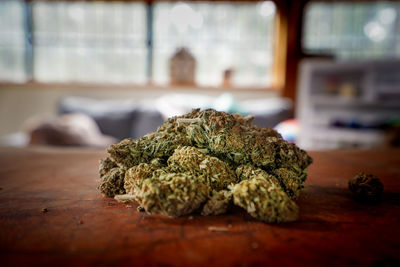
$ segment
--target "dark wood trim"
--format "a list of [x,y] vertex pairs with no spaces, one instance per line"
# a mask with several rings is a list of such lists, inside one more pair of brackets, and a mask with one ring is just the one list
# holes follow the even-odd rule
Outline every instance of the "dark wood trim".
[[302,30],[304,15],[304,9],[308,0],[302,0],[300,1],[286,1],[286,8],[284,16],[287,20],[286,27],[287,25],[287,29],[286,57],[284,87],[282,95],[291,99],[296,103],[296,92],[298,73],[298,66],[303,55],[301,51],[302,51],[301,39],[302,39]]
[[288,30],[288,20],[286,12],[287,8],[284,1],[274,1],[276,6],[275,29],[274,47],[273,80],[273,86],[281,90],[284,88],[285,82],[286,72],[285,74],[287,48]]

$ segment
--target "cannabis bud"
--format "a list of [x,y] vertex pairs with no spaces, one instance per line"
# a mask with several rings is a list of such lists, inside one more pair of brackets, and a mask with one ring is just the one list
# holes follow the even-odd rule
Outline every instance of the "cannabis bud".
[[262,178],[255,178],[257,177],[245,180],[237,184],[233,187],[233,199],[235,204],[245,209],[253,217],[266,222],[271,223],[288,222],[296,220],[298,215],[298,208],[295,202],[289,198],[289,196],[285,193],[281,187],[272,182]]
[[348,184],[350,190],[353,194],[354,198],[362,202],[371,203],[375,203],[380,201],[383,193],[383,184],[378,178],[371,174],[360,173],[351,179],[350,179]]
[[294,221],[298,215],[298,207],[294,200],[297,198],[307,175],[307,167],[313,161],[306,153],[295,145],[287,142],[272,128],[261,128],[251,125],[253,117],[214,111],[210,109],[202,111],[195,109],[190,113],[177,117],[170,118],[159,127],[156,132],[150,133],[136,140],[126,139],[108,148],[109,156],[100,163],[100,183],[99,188],[102,193],[123,202],[136,201],[142,210],[150,214],[162,214],[173,217],[185,215],[198,212],[205,216],[227,213],[232,205],[236,205],[244,209],[255,218],[268,223],[274,223]]
[[214,191],[212,195],[204,205],[202,209],[201,214],[205,216],[210,215],[217,215],[226,213],[232,201],[232,192],[228,190],[221,190],[219,191]]

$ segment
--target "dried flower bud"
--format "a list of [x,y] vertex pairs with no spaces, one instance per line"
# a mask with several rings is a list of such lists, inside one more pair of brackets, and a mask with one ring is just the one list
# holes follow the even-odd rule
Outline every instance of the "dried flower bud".
[[116,198],[122,201],[135,199],[148,213],[158,213],[173,216],[180,216],[196,211],[203,205],[202,215],[220,214],[226,212],[233,199],[235,204],[244,208],[254,217],[267,222],[277,222],[290,221],[296,218],[298,209],[296,205],[289,197],[295,199],[298,195],[307,174],[307,167],[312,161],[306,152],[287,142],[274,129],[251,126],[253,116],[244,117],[239,114],[230,114],[209,109],[202,111],[196,109],[185,115],[168,119],[154,133],[150,133],[136,140],[126,139],[108,149],[110,156],[101,162],[100,171],[101,182],[99,187],[104,194],[111,196],[118,194]]
[[203,207],[201,214],[205,216],[212,215],[218,215],[226,213],[232,202],[232,192],[227,190],[222,190],[220,191],[214,191],[212,196],[206,203]]
[[190,174],[182,173],[171,173],[167,174],[163,174],[158,177],[154,177],[150,179],[144,179],[141,189],[138,193],[139,204],[145,209],[147,213],[154,214],[162,214],[174,217],[190,214],[199,208],[202,203],[206,201],[210,194],[211,188],[200,181]]
[[256,178],[264,179],[278,186],[280,185],[278,179],[273,176],[269,174],[265,171],[250,164],[245,164],[247,165],[242,165],[238,167],[235,171],[235,173],[239,181],[241,181],[251,179],[258,179]]
[[305,168],[310,164],[312,163],[312,158],[303,150],[302,150],[294,144],[283,140],[281,141],[276,143],[277,163],[279,167],[283,167],[288,168],[296,167],[300,169],[304,169]]
[[228,185],[236,181],[236,178],[233,171],[231,169],[228,164],[218,159],[218,158],[207,155],[204,153],[193,147],[183,147],[176,150],[172,156],[168,160],[168,168],[174,172],[187,172],[191,173],[201,179],[203,183],[208,185],[217,190],[225,189]]
[[278,168],[280,169],[275,169],[273,172],[274,176],[278,179],[281,185],[285,191],[291,199],[296,199],[299,195],[300,191],[303,187],[302,183],[303,183],[306,177],[307,173],[307,169],[303,170],[299,173],[293,170],[291,170],[284,168]]
[[100,177],[101,177],[111,170],[113,168],[118,167],[117,164],[108,157],[105,158],[100,160],[99,171]]
[[189,145],[189,141],[184,134],[171,133],[165,132],[154,132],[146,135],[137,140],[127,139],[122,140],[120,143],[113,145],[108,148],[108,152],[113,160],[120,165],[129,168],[142,163],[148,163],[155,158],[167,158],[173,153],[175,149],[181,146]]
[[382,196],[383,192],[383,184],[378,178],[371,174],[360,173],[356,175],[356,176],[349,180],[349,188],[355,198],[360,201],[368,203],[374,203],[379,202]]
[[274,183],[263,178],[253,178],[248,180],[244,180],[234,186],[233,191],[233,200],[235,204],[243,208],[253,217],[262,221],[270,223],[288,222],[295,221],[298,216],[298,208],[295,202],[290,199],[280,186],[278,186]]
[[125,172],[120,168],[116,167],[111,169],[107,172],[103,174],[100,180],[99,190],[105,195],[109,197],[113,197],[116,195],[125,194],[124,184],[124,180]]
[[135,194],[136,191],[140,189],[143,181],[145,179],[151,178],[153,176],[153,172],[159,167],[156,165],[144,163],[135,166],[127,170],[125,174],[124,185],[125,191],[126,189],[127,194]]

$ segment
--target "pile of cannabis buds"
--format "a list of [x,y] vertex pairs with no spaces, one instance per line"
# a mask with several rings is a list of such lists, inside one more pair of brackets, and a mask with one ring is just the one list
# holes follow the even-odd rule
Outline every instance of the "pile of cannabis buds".
[[108,148],[109,156],[100,162],[100,191],[107,196],[123,201],[136,201],[148,214],[162,214],[175,217],[197,212],[203,215],[216,215],[226,213],[233,204],[243,208],[253,217],[267,223],[287,222],[296,220],[298,216],[298,206],[294,201],[298,196],[307,175],[307,167],[313,160],[302,150],[295,145],[287,142],[274,129],[251,126],[253,117],[214,111],[210,109],[202,111],[196,109],[186,115],[170,118],[160,126],[156,132],[150,133],[136,140],[126,139]]

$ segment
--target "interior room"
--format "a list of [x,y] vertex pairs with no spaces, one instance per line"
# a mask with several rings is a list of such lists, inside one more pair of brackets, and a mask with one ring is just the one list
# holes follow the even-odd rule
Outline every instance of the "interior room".
[[[153,131],[167,118],[187,113],[193,108],[212,108],[223,111],[255,116],[255,124],[261,127],[278,127],[285,138],[307,149],[325,149],[349,147],[369,147],[398,145],[399,102],[399,64],[397,59],[400,55],[398,2],[373,2],[297,1],[293,4],[282,1],[213,2],[67,1],[1,1],[0,102],[1,144],[15,146],[40,145],[95,146],[105,147],[110,144],[74,140],[59,143],[31,136],[52,124],[67,124],[84,132],[85,124],[73,119],[62,122],[65,114],[84,114],[93,122],[92,132],[116,139],[136,138]],[[184,48],[187,55],[178,52]],[[75,138],[89,139],[83,136]]]
[[118,0],[2,0],[0,6],[0,254],[7,264],[30,263],[52,265],[57,262],[72,264],[205,266],[272,265],[306,265],[363,265],[396,266],[400,264],[399,222],[400,210],[400,1],[344,0],[216,0]]

